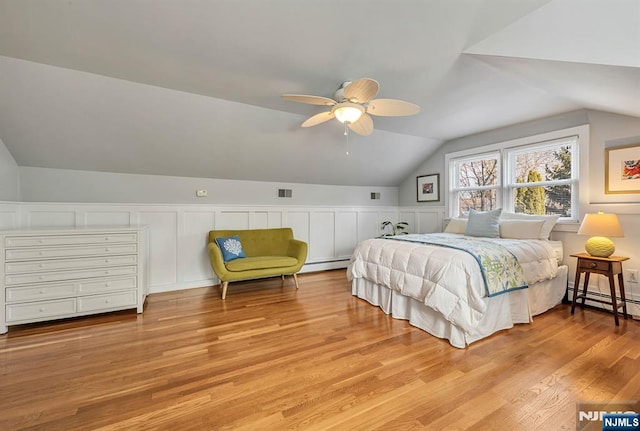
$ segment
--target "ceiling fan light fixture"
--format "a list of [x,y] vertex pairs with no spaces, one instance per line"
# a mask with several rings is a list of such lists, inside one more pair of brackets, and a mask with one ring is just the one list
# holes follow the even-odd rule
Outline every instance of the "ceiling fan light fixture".
[[347,123],[351,124],[359,120],[362,115],[365,111],[363,106],[355,103],[347,102],[342,102],[334,107],[332,111],[336,119],[342,123]]

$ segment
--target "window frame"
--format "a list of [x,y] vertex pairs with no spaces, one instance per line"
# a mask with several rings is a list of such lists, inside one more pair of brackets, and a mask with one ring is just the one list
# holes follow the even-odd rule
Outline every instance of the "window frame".
[[[476,160],[491,154],[499,153],[498,164],[500,182],[497,192],[497,208],[501,207],[506,211],[515,212],[513,193],[514,187],[511,182],[515,168],[509,158],[528,150],[539,148],[555,146],[565,140],[575,138],[575,143],[572,147],[571,178],[567,180],[557,180],[534,183],[536,186],[572,184],[571,207],[571,217],[561,217],[558,223],[579,223],[584,202],[580,198],[587,195],[588,181],[588,169],[583,166],[588,166],[589,125],[585,125],[572,128],[491,144],[445,154],[445,176],[446,181],[445,206],[445,213],[450,217],[459,217],[456,195],[462,189],[479,190],[481,188],[453,188],[457,181],[456,163],[467,160]],[[493,186],[480,186],[489,189],[496,188]]]
[[[503,199],[502,195],[503,191],[503,177],[502,164],[501,160],[502,156],[501,152],[493,150],[494,151],[483,152],[455,158],[450,161],[449,166],[455,165],[456,169],[449,169],[450,177],[449,185],[457,185],[459,182],[459,169],[456,168],[462,163],[469,161],[475,161],[485,159],[497,159],[496,185],[490,185],[471,187],[458,187],[456,188],[448,187],[448,195],[451,197],[450,202],[458,202],[458,200],[453,197],[457,194],[466,191],[496,190],[496,202],[500,203]],[[455,210],[460,206],[457,204]],[[454,209],[453,207],[451,213]]]

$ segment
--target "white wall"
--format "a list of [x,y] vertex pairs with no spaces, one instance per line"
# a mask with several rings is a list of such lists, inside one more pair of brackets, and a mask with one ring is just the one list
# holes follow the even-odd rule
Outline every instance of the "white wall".
[[[461,138],[445,142],[435,153],[426,160],[399,185],[399,206],[437,206],[444,205],[444,192],[445,154],[502,142],[513,140],[518,138],[540,134],[582,125],[588,123],[587,111],[576,111],[556,116],[519,124]],[[435,174],[440,173],[440,202],[417,203],[416,190],[416,176]]]
[[18,167],[13,157],[4,144],[0,139],[0,201],[15,201],[19,199]]
[[[608,195],[604,193],[604,148],[636,143],[640,143],[640,118],[632,117],[597,111],[586,110],[573,112],[507,127],[446,142],[443,146],[402,182],[399,188],[399,203],[403,210],[433,208],[444,205],[444,191],[445,154],[491,144],[587,124],[589,125],[589,141],[588,154],[580,154],[581,160],[586,160],[588,164],[588,175],[581,181],[588,184],[585,196],[580,196],[580,211],[581,217],[588,212],[604,211],[618,214],[625,234],[625,238],[615,238],[616,254],[631,257],[623,263],[623,269],[640,269],[640,194],[618,195]],[[562,240],[564,244],[564,262],[570,266],[569,284],[573,287],[576,259],[571,254],[582,252],[587,238],[576,234],[578,225],[557,225],[551,239]],[[441,202],[416,204],[416,176],[434,173],[441,173]],[[603,277],[597,276],[591,278],[590,289],[608,294],[608,281]],[[625,289],[629,298],[640,302],[640,285],[627,282]],[[635,315],[640,315],[640,306],[635,306]],[[585,192],[581,186],[581,193]]]
[[[268,205],[349,205],[382,206],[397,205],[397,187],[375,187],[341,186],[232,180],[115,173],[29,167],[19,167],[21,200],[28,202],[126,203],[201,204]],[[293,198],[277,198],[278,188],[292,189]],[[196,189],[206,189],[209,195],[204,198],[196,197]],[[371,192],[380,192],[380,200],[371,200]]]
[[[0,202],[0,229],[39,227],[75,227],[105,225],[146,224],[150,230],[150,275],[151,292],[212,285],[219,283],[211,270],[206,249],[208,231],[214,229],[293,227],[295,237],[309,243],[309,256],[303,272],[346,267],[354,247],[359,241],[380,235],[379,225],[385,220],[398,221],[397,187],[363,187],[281,183],[125,174],[27,167],[19,167],[21,202]],[[293,189],[293,198],[277,198],[278,188]],[[204,198],[196,197],[197,189],[206,189],[209,195]],[[427,226],[429,218],[422,218],[422,229],[437,229]],[[380,200],[370,199],[373,192],[380,193]]]
[[[212,285],[217,283],[209,263],[206,247],[209,230],[281,227],[285,226],[292,227],[296,238],[306,241],[309,246],[308,260],[302,272],[346,267],[354,247],[360,241],[380,235],[379,224],[385,220],[398,221],[398,208],[394,206],[385,207],[359,206],[264,206],[164,204],[118,204],[0,202],[0,229],[9,229],[35,227],[72,227],[141,224],[148,225],[150,233],[150,291],[154,292]],[[429,220],[440,220],[437,214],[418,214],[414,219],[422,223],[422,229],[429,231],[438,230],[437,226],[428,227]]]

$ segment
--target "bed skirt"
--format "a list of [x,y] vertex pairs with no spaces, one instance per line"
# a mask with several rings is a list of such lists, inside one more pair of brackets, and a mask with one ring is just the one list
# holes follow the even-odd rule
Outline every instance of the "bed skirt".
[[527,289],[518,290],[489,298],[484,298],[487,308],[485,315],[471,333],[467,333],[447,320],[439,313],[416,300],[362,278],[354,279],[352,283],[352,295],[356,296],[367,301],[373,305],[378,306],[387,314],[391,314],[393,318],[408,320],[410,324],[424,330],[437,337],[449,340],[450,344],[459,348],[465,348],[468,344],[486,337],[498,331],[511,328],[518,323],[531,323],[533,317],[552,308],[560,303],[565,294],[567,283],[568,266],[564,265],[558,267],[558,274],[554,279],[542,281],[531,286]]

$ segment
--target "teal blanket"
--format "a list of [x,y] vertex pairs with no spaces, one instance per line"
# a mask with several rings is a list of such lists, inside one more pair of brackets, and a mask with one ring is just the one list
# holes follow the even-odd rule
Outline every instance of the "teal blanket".
[[456,249],[466,252],[473,256],[477,262],[481,270],[487,294],[490,297],[514,290],[528,288],[522,268],[515,256],[506,248],[499,244],[479,238],[462,236],[453,236],[445,234],[411,234],[388,237],[388,239],[420,243]]

